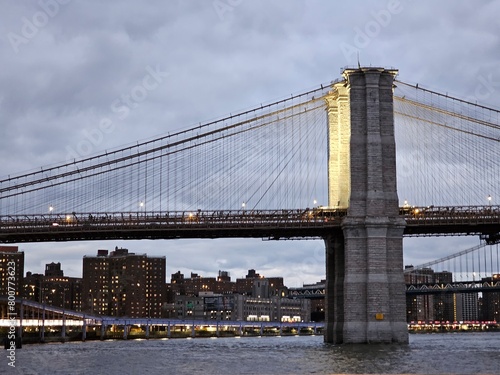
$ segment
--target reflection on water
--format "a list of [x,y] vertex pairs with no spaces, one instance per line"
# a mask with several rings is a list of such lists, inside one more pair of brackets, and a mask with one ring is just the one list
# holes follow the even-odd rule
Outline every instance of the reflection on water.
[[411,335],[409,346],[385,345],[360,345],[338,346],[324,344],[322,336],[308,337],[287,337],[196,339],[147,340],[78,342],[61,344],[27,345],[17,351],[16,371],[7,367],[7,359],[0,359],[0,373],[37,374],[194,374],[308,374],[363,373],[474,374],[479,373],[500,374],[500,333],[458,333],[453,334]]

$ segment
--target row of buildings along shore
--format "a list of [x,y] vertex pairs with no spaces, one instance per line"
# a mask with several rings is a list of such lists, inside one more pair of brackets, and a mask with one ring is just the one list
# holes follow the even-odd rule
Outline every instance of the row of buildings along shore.
[[[8,295],[9,265],[15,265],[14,288],[16,296],[46,304],[97,315],[138,318],[170,318],[177,319],[251,321],[323,321],[325,308],[324,293],[325,280],[298,288],[286,288],[282,277],[264,277],[251,268],[245,277],[232,281],[228,271],[219,271],[217,277],[203,277],[193,272],[188,278],[179,271],[171,275],[170,283],[166,283],[166,258],[133,253],[123,248],[116,248],[112,251],[98,250],[96,255],[83,257],[83,278],[65,276],[60,263],[46,264],[44,274],[28,272],[24,275],[24,253],[15,246],[0,246],[0,297]],[[500,291],[494,290],[478,293],[406,294],[407,323],[421,321],[500,321]],[[438,272],[428,268],[405,273],[406,285],[437,284],[447,284],[453,282],[453,273],[445,271]],[[483,281],[500,280],[500,275],[493,275]],[[0,311],[0,318],[6,315],[6,311]]]
[[[46,264],[44,274],[28,272],[24,276],[24,252],[18,250],[18,246],[0,246],[0,296],[7,296],[7,263],[15,262],[15,286],[16,296],[75,311],[82,311],[97,315],[138,318],[162,318],[207,320],[272,321],[301,321],[308,322],[312,318],[319,322],[324,315],[324,299],[313,300],[302,298],[288,298],[288,289],[284,284],[282,277],[264,277],[251,268],[245,278],[232,279],[227,271],[219,271],[217,277],[204,277],[192,272],[190,277],[186,277],[179,271],[171,275],[171,282],[166,284],[166,258],[134,253],[122,248],[116,248],[112,251],[98,250],[96,256],[83,256],[83,278],[65,276],[60,263]],[[0,312],[3,317],[7,312]]]
[[[447,292],[417,295],[413,294],[407,294],[406,298],[407,316],[407,322],[432,322],[436,321],[443,322],[476,321],[493,321],[500,322],[500,289],[492,289],[488,291],[465,293],[451,293]],[[430,268],[423,268],[411,272],[405,273],[405,281],[406,285],[427,285],[431,287],[435,285],[439,285],[444,286],[453,283],[453,273],[448,271],[437,272]],[[493,274],[489,277],[481,278],[477,283],[500,284],[500,274]]]

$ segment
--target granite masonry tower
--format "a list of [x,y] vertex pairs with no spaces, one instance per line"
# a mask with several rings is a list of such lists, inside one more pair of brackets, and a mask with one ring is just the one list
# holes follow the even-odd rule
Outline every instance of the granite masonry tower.
[[327,99],[329,134],[329,209],[347,208],[347,215],[343,221],[342,230],[332,233],[325,238],[326,250],[326,314],[325,341],[332,343],[408,343],[405,309],[405,290],[404,286],[402,245],[405,222],[399,215],[396,181],[396,162],[393,107],[393,85],[397,71],[372,67],[343,70],[344,81],[335,84]]

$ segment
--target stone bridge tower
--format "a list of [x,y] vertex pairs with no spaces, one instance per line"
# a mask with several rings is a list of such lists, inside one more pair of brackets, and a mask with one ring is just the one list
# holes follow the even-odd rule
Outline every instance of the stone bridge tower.
[[329,134],[329,209],[347,208],[347,214],[342,225],[342,230],[326,237],[326,316],[325,341],[332,343],[376,343],[389,342],[408,343],[406,316],[402,245],[405,222],[399,215],[396,181],[396,162],[393,107],[393,84],[397,71],[380,68],[347,69],[343,72],[344,82],[336,83],[326,99],[328,112]]

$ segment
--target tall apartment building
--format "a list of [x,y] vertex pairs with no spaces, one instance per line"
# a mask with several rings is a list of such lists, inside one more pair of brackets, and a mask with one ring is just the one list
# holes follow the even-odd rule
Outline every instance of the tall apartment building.
[[[434,300],[434,295],[410,295],[406,294],[407,322],[416,321],[434,321],[435,317]],[[428,284],[434,282],[434,271],[429,268],[425,268],[406,273],[404,275],[406,285],[411,285]],[[407,268],[412,266],[406,266]]]
[[46,264],[44,275],[27,272],[24,281],[24,298],[54,306],[76,311],[81,311],[82,307],[82,279],[78,278],[65,276],[60,263],[55,263]]
[[[489,321],[495,321],[500,322],[500,291],[496,290],[482,292],[482,302],[480,316],[480,320]],[[490,277],[482,279],[482,283],[487,282],[491,284],[496,285],[500,280],[500,274],[494,274]]]
[[17,246],[0,246],[0,296],[7,296],[10,290],[14,293],[16,297],[22,296],[22,290],[24,270],[24,252],[20,252]]
[[456,293],[456,321],[475,321],[479,319],[478,297],[478,293]]
[[[455,300],[454,295],[450,293],[434,295],[434,319],[438,321],[447,321],[452,322],[456,320],[456,313]],[[439,272],[434,272],[434,282],[437,284],[444,285],[449,284],[453,282],[453,273],[448,271],[443,271]]]
[[83,256],[83,275],[82,298],[83,310],[95,314],[114,316],[145,317],[158,318],[162,317],[162,309],[166,299],[165,279],[166,275],[166,257],[149,257],[145,254],[129,253],[127,249],[117,248],[109,254],[108,250],[98,250],[97,256]]

